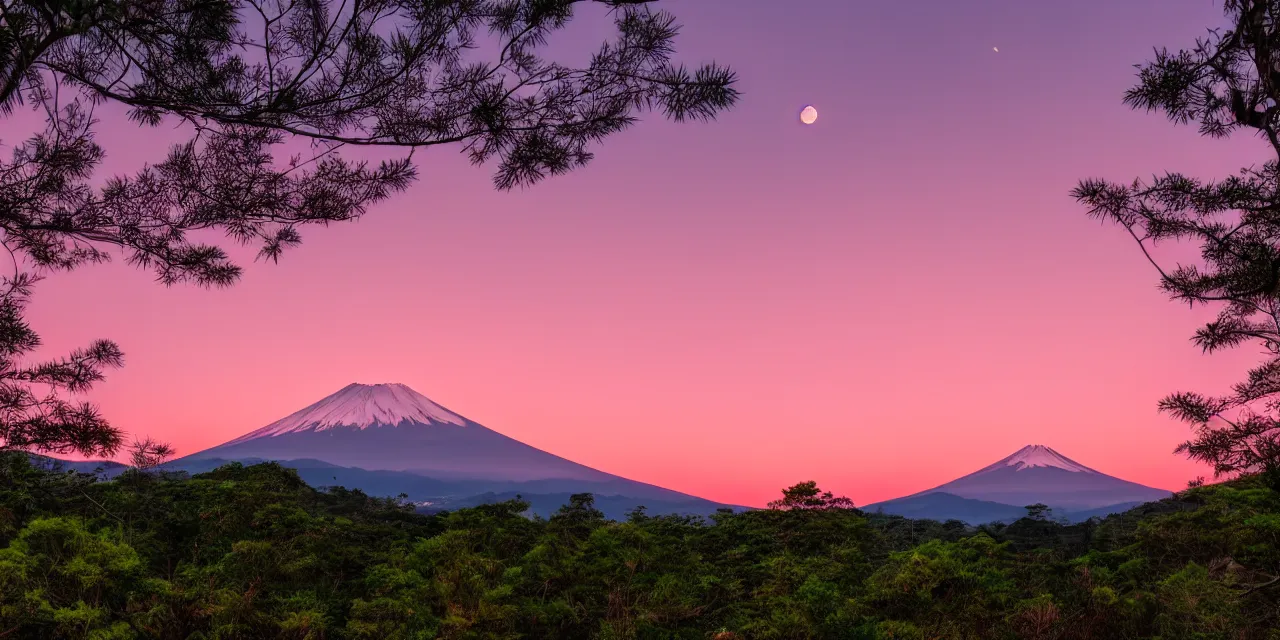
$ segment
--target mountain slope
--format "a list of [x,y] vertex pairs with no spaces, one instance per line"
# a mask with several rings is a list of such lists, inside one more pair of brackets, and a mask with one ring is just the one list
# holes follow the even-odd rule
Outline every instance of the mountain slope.
[[1001,503],[965,498],[947,493],[937,492],[906,497],[866,506],[861,509],[869,513],[881,513],[900,516],[912,519],[926,519],[939,521],[956,520],[972,525],[982,524],[999,521],[1015,520],[1027,514],[1026,508]]
[[401,384],[351,385],[316,403],[264,427],[223,444],[192,455],[177,462],[213,458],[232,460],[252,458],[271,460],[314,459],[341,466],[374,470],[405,471],[443,479],[473,479],[519,481],[553,478],[600,481],[617,479],[613,476],[535,448],[491,430],[446,409]]
[[1025,506],[1037,503],[1047,504],[1058,514],[1075,520],[1121,512],[1135,505],[1170,497],[1171,491],[1144,486],[1105,474],[1074,461],[1045,445],[1028,445],[1008,456],[975,472],[931,489],[866,507],[873,511],[879,509],[890,514],[939,520],[953,518],[973,524],[1009,519],[999,514],[1007,512],[1014,519],[1025,514]]
[[[651,513],[676,513],[663,506],[699,505],[698,513],[722,506],[693,496],[609,474],[532,447],[487,428],[445,408],[402,384],[351,385],[301,410],[229,442],[166,464],[166,468],[200,472],[225,461],[277,461],[298,469],[304,480],[361,489],[377,495],[409,494],[414,499],[521,492],[525,495],[589,493],[623,497],[650,507]],[[325,471],[323,465],[342,469]]]
[[1122,503],[1147,502],[1170,497],[1171,491],[1149,487],[1104,474],[1069,459],[1050,448],[1042,445],[1028,445],[1011,455],[975,472],[921,493],[948,493],[967,498],[1020,506],[1042,503],[1058,509],[1076,511],[1101,508]]
[[[639,502],[633,497],[597,493],[594,497],[594,507],[610,519],[623,520],[639,506],[643,506],[647,515],[653,516],[673,514],[708,517],[721,509],[730,508],[736,512],[745,511],[745,507],[732,507],[696,498],[685,502],[659,502],[655,503]],[[515,491],[496,493],[491,492],[462,499],[441,501],[418,509],[419,513],[430,513],[442,510],[454,510],[519,499],[529,503],[528,513],[546,518],[550,517],[563,506],[570,502],[571,493],[533,494]]]
[[231,445],[266,437],[350,427],[361,429],[376,426],[396,426],[404,424],[466,426],[469,421],[437,404],[406,386],[398,383],[367,385],[353,383],[333,394],[288,416],[227,443]]
[[[998,522],[1010,523],[1028,515],[1026,508],[1002,503],[965,498],[951,494],[938,492],[911,496],[869,505],[862,509],[869,513],[880,513],[914,519],[925,519],[938,521],[957,520],[970,525],[978,525]],[[1111,504],[1100,508],[1075,511],[1060,509],[1053,509],[1049,515],[1053,520],[1063,519],[1071,523],[1082,522],[1095,517],[1105,517],[1112,514],[1124,512],[1143,503],[1139,502]]]
[[[622,517],[637,506],[645,506],[649,514],[709,515],[721,508],[729,507],[741,512],[745,507],[727,505],[655,487],[653,491],[644,490],[649,486],[619,478],[611,482],[598,482],[563,480],[539,480],[518,482],[474,480],[443,480],[406,472],[341,467],[317,460],[296,459],[277,461],[283,466],[295,470],[303,481],[315,488],[335,486],[359,489],[374,496],[406,496],[407,500],[434,511],[459,508],[509,500],[518,495],[532,504],[529,512],[546,517],[568,502],[570,494],[587,492],[594,494],[599,509],[611,517]],[[266,461],[261,459],[228,460],[219,458],[204,458],[197,460],[188,460],[178,467],[165,467],[194,474],[208,472],[233,462],[249,465]]]
[[27,454],[33,467],[54,471],[67,472],[71,471],[95,475],[102,479],[109,479],[119,475],[129,468],[128,466],[117,462],[106,460],[93,460],[81,461],[65,460],[37,454]]

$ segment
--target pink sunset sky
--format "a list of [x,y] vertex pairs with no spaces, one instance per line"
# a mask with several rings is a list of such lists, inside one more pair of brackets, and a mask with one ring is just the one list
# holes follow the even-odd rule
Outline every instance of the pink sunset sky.
[[[671,124],[653,116],[605,143],[590,167],[523,191],[495,192],[487,169],[471,167],[455,146],[419,153],[421,181],[357,223],[304,230],[304,244],[275,265],[253,264],[233,289],[165,288],[121,262],[52,276],[37,288],[29,317],[53,355],[103,337],[118,341],[128,362],[89,395],[119,428],[173,442],[181,456],[224,442],[293,412],[352,382],[402,382],[464,416],[531,445],[605,471],[725,502],[761,506],[785,486],[809,479],[862,505],[929,488],[995,461],[1028,443],[1045,444],[1089,467],[1144,484],[1175,489],[1207,471],[1171,453],[1189,430],[1155,411],[1158,398],[1177,389],[1222,390],[1258,356],[1251,350],[1205,357],[1188,340],[1203,315],[1170,302],[1156,289],[1156,275],[1123,231],[1093,222],[1067,194],[1081,177],[1127,180],[1169,170],[1220,178],[1264,157],[1255,140],[1212,141],[1120,103],[1153,46],[1183,47],[1221,20],[1220,0],[1149,0],[852,2],[848,0],[679,0],[666,3],[686,26],[677,45],[685,62],[727,62],[741,74],[742,104],[713,123]],[[167,137],[112,117],[101,126],[110,171],[123,172],[161,157]],[[609,27],[589,10],[556,47],[582,52],[595,48]],[[797,122],[806,103],[821,112],[813,127]]]

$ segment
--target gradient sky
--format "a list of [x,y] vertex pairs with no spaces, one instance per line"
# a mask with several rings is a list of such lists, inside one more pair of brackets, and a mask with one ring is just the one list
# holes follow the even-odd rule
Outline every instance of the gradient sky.
[[[352,382],[403,382],[457,412],[519,440],[602,470],[727,502],[760,506],[789,484],[810,479],[861,504],[925,489],[984,466],[1028,443],[1043,443],[1096,470],[1175,490],[1206,470],[1171,454],[1188,429],[1155,411],[1158,398],[1174,389],[1221,390],[1257,356],[1250,350],[1204,357],[1187,340],[1204,315],[1167,301],[1156,289],[1155,274],[1121,230],[1089,220],[1067,193],[1081,177],[1132,178],[1169,170],[1221,177],[1263,157],[1255,140],[1212,141],[1121,104],[1120,97],[1155,46],[1183,47],[1221,20],[1220,0],[926,1],[909,3],[838,0],[677,0],[667,3],[686,26],[678,45],[683,60],[728,62],[741,74],[742,104],[715,123],[675,125],[653,117],[605,143],[590,167],[524,191],[501,193],[453,147],[420,154],[422,180],[357,223],[305,231],[304,244],[276,265],[252,264],[238,286],[224,290],[158,286],[150,273],[115,264],[55,275],[38,287],[30,315],[52,355],[105,336],[120,342],[128,362],[90,395],[120,428],[170,440],[182,455],[213,446],[282,417]],[[100,136],[118,172],[158,158],[166,137],[114,119]],[[596,47],[607,26],[587,19],[558,45],[577,52]],[[799,125],[796,114],[810,102],[821,111],[816,126]]]

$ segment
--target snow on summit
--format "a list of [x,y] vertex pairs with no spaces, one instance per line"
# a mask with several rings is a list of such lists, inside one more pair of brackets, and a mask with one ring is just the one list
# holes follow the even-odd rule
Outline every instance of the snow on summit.
[[233,444],[257,438],[307,431],[318,431],[340,427],[367,428],[373,426],[395,426],[405,422],[420,424],[445,424],[465,426],[468,420],[449,411],[403,384],[396,383],[368,385],[353,383],[333,394],[299,411],[228,443]]
[[1098,472],[1073,461],[1045,445],[1028,445],[1009,456],[979,471],[978,473],[994,470],[1005,467],[1013,467],[1018,470],[1041,467],[1057,468],[1072,472],[1079,472],[1095,474]]

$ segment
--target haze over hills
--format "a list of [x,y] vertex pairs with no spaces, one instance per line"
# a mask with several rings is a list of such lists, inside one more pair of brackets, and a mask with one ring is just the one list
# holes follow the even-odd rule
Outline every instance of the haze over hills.
[[302,478],[314,486],[339,485],[377,495],[407,494],[411,500],[434,505],[472,504],[487,494],[498,500],[519,494],[530,500],[534,513],[543,513],[551,503],[563,504],[570,494],[588,492],[611,499],[599,501],[608,515],[619,518],[632,508],[643,505],[651,514],[676,513],[705,515],[727,506],[675,491],[609,474],[537,449],[485,427],[447,409],[402,384],[352,384],[323,399],[273,423],[228,442],[165,464],[166,468],[199,472],[230,461],[253,462],[273,460],[297,469]]
[[110,479],[123,473],[129,466],[118,462],[107,460],[86,460],[82,461],[66,460],[32,453],[27,456],[33,466],[47,470],[64,472],[71,471],[94,475],[104,480]]
[[1121,512],[1139,504],[1169,497],[1173,492],[1142,485],[1104,474],[1074,461],[1044,445],[1028,445],[1008,456],[975,472],[925,491],[867,506],[866,510],[910,517],[942,520],[955,519],[974,524],[1015,519],[1025,514],[1025,506],[1038,503],[1045,504],[1054,510],[1055,516],[1074,521]]

